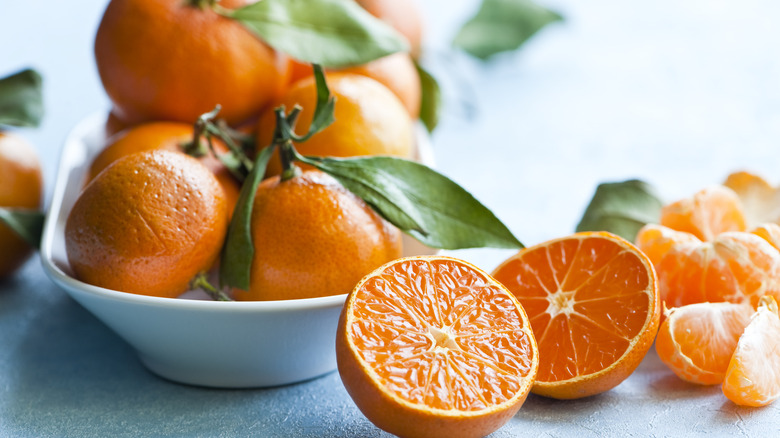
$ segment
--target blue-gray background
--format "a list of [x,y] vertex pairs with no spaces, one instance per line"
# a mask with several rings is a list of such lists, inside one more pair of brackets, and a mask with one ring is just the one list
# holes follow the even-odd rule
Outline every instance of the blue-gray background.
[[[598,183],[639,177],[655,185],[667,201],[688,195],[705,185],[721,182],[730,171],[749,168],[778,184],[777,167],[780,156],[780,57],[778,53],[780,4],[770,0],[699,0],[646,2],[553,0],[543,2],[566,16],[566,22],[548,27],[521,50],[482,64],[452,50],[449,43],[457,28],[478,6],[475,0],[421,0],[428,26],[425,62],[443,83],[447,105],[442,122],[432,140],[438,168],[464,186],[499,216],[526,245],[572,232]],[[345,392],[336,372],[305,383],[264,390],[218,390],[189,387],[163,381],[146,371],[125,343],[48,280],[36,257],[13,278],[0,283],[0,436],[383,436],[359,412]],[[559,403],[530,395],[521,412],[494,436],[679,436],[722,435],[762,436],[780,433],[780,405],[759,409],[737,408],[724,398],[718,387],[694,387],[674,377],[651,351],[636,373],[612,391],[583,400]],[[109,108],[93,63],[92,40],[106,0],[73,1],[0,1],[0,77],[30,65],[44,74],[47,116],[39,129],[18,131],[36,145],[43,161],[48,199],[51,193],[60,147],[69,130],[85,116]],[[512,252],[490,250],[453,252],[490,270]]]

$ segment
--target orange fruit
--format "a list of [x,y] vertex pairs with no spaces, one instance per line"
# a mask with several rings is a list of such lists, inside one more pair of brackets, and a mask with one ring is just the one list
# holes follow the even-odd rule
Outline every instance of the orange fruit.
[[745,232],[725,232],[708,242],[680,244],[672,248],[663,258],[657,268],[662,300],[670,307],[678,307],[692,303],[726,301],[738,303],[747,301],[755,306],[762,295],[767,294],[780,297],[780,253],[766,241],[757,235]]
[[739,339],[736,349],[729,363],[722,389],[727,398],[739,405],[746,406],[765,406],[780,398],[780,319],[777,302],[773,297],[765,296],[761,300],[757,311]]
[[408,40],[410,47],[410,52],[414,58],[418,58],[421,54],[424,25],[422,14],[419,6],[415,0],[357,0],[357,3],[374,16],[383,21],[395,29]]
[[[288,81],[288,57],[274,51],[236,21],[219,16],[209,7],[198,7],[204,1],[134,0],[111,0],[102,18],[95,39],[95,57],[102,84],[113,103],[116,116],[127,125],[153,120],[168,120],[194,123],[198,116],[214,109],[218,103],[223,107],[220,116],[230,124],[238,124],[257,115],[265,106],[282,93]],[[229,9],[243,7],[249,0],[223,0],[218,4]]]
[[526,398],[538,368],[538,352],[526,313],[516,299],[504,286],[470,263],[445,256],[418,256],[395,260],[375,270],[359,281],[347,299],[338,324],[336,346],[338,369],[345,388],[363,414],[378,427],[395,435],[409,437],[482,437],[499,428],[515,415]]
[[663,257],[675,247],[679,245],[688,244],[700,244],[702,241],[692,234],[686,232],[676,231],[670,228],[656,224],[645,224],[639,231],[635,239],[636,246],[645,253],[657,269]]
[[198,273],[209,269],[218,257],[227,227],[227,207],[223,190],[214,175],[199,161],[184,154],[163,150],[156,150],[127,155],[115,161],[88,184],[75,203],[66,222],[65,241],[68,259],[76,278],[93,285],[131,293],[173,298],[187,290],[190,280]]
[[[335,122],[303,143],[296,143],[295,148],[304,155],[346,157],[368,155],[389,155],[408,158],[414,155],[414,130],[412,121],[399,99],[379,82],[361,75],[338,73],[328,73],[326,77],[331,93],[335,98]],[[316,84],[313,76],[296,82],[281,99],[275,102],[273,109],[283,104],[288,112],[297,104],[303,108],[297,123],[296,132],[305,133],[310,125],[316,105]],[[262,148],[271,143],[275,126],[274,110],[270,109],[260,117],[257,133],[257,147]],[[281,171],[281,164],[276,151],[268,164],[267,175],[278,175]]]
[[607,391],[626,379],[640,363],[653,342],[659,323],[660,311],[655,272],[649,259],[631,243],[613,234],[604,232],[583,232],[539,244],[522,250],[499,265],[493,273],[494,278],[505,285],[516,296],[527,312],[539,347],[540,362],[538,375],[532,390],[535,394],[562,399],[579,398]]
[[[138,152],[156,150],[165,150],[183,152],[182,146],[193,141],[193,126],[185,123],[177,122],[149,122],[126,129],[109,138],[101,151],[92,161],[88,177],[90,181],[109,165],[121,157]],[[198,157],[200,161],[214,173],[224,190],[229,211],[231,216],[240,192],[240,184],[225,166],[210,151],[205,155]],[[214,138],[213,142],[215,149],[218,153],[226,153],[229,149],[219,140]],[[203,147],[207,148],[206,142],[202,139]]]
[[255,248],[251,269],[249,291],[234,290],[236,300],[278,300],[308,298],[349,293],[361,277],[384,263],[401,256],[401,232],[383,219],[358,197],[341,186],[335,179],[319,171],[311,170],[282,182],[278,176],[267,179],[260,184],[255,195],[251,220],[251,233]]
[[780,225],[773,223],[764,223],[749,231],[752,233],[762,238],[772,245],[776,249],[780,250]]
[[[0,177],[3,181],[0,185],[0,206],[30,209],[38,209],[41,205],[43,193],[43,184],[41,167],[39,159],[34,147],[20,136],[4,131],[0,131]],[[0,278],[10,275],[18,269],[29,257],[34,249],[13,231],[5,225],[0,222]]]
[[690,198],[686,198],[667,205],[662,208],[660,224],[678,231],[691,233],[701,240],[705,241],[712,240],[719,234],[726,231],[745,231],[747,227],[740,200],[732,190],[723,186],[715,185],[703,189],[695,194]]
[[738,339],[749,322],[754,310],[750,305],[725,302],[715,303],[706,302],[687,305],[666,311],[666,317],[659,329],[655,345],[659,357],[679,378],[693,383],[707,385],[718,384],[723,382],[730,359],[736,348]]
[[[365,64],[337,70],[332,68],[327,70],[362,75],[373,79],[384,85],[398,97],[405,107],[412,119],[417,119],[419,115],[421,99],[421,84],[419,75],[412,59],[407,53],[396,53],[378,59]],[[295,82],[313,74],[312,66],[291,59],[291,82]]]
[[780,188],[774,187],[762,177],[745,171],[731,173],[723,184],[733,190],[740,199],[743,206],[747,223],[750,228],[766,222],[780,223]]

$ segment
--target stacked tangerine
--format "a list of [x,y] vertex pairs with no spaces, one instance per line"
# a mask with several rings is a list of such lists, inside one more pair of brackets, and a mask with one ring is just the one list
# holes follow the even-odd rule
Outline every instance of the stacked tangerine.
[[659,330],[656,346],[659,357],[682,379],[699,384],[723,384],[723,392],[731,400],[740,405],[763,406],[780,397],[780,320],[776,302],[780,297],[780,252],[778,248],[780,229],[776,198],[778,191],[758,176],[745,172],[731,174],[724,184],[708,187],[688,198],[663,206],[659,224],[646,224],[636,236],[637,246],[647,254],[657,271],[661,298],[665,307],[665,319]]
[[[196,137],[195,124],[199,117],[220,105],[219,117],[232,127],[255,136],[258,151],[269,144],[274,130],[274,109],[283,104],[287,109],[302,106],[295,130],[305,131],[311,122],[316,104],[316,84],[311,67],[271,48],[237,22],[213,11],[214,1],[112,0],[106,9],[95,38],[95,57],[102,84],[113,105],[106,126],[107,141],[90,166],[87,185],[74,206],[65,229],[69,261],[76,277],[91,284],[132,293],[175,298],[187,290],[193,277],[216,264],[242,184],[214,154],[192,152],[213,150],[223,154],[229,147],[216,138],[206,141]],[[401,255],[401,233],[331,177],[309,168],[288,183],[279,183],[279,156],[269,162],[265,181],[257,191],[251,220],[256,247],[249,290],[235,290],[236,300],[294,299],[347,293],[362,276],[378,266]],[[413,59],[420,54],[422,19],[414,1],[362,0],[357,4],[398,30],[409,41],[410,53],[396,53],[365,64],[326,72],[327,83],[335,100],[335,122],[303,143],[294,144],[299,153],[326,156],[390,155],[406,158],[416,157],[414,120],[419,116],[421,96],[420,78]],[[221,0],[218,7],[234,10],[252,2],[242,0]]]

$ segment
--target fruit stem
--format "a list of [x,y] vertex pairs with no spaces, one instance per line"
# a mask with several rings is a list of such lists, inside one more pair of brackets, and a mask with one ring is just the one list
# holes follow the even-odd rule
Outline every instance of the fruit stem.
[[192,7],[199,8],[197,9],[203,10],[208,8],[212,8],[218,4],[218,0],[186,0],[186,4]]
[[213,300],[218,301],[235,301],[223,292],[212,285],[210,283],[205,272],[201,272],[195,276],[191,283],[191,289],[200,289],[207,293]]
[[296,156],[291,137],[294,133],[293,130],[301,111],[301,107],[296,105],[291,111],[289,115],[285,116],[285,110],[283,106],[275,109],[276,124],[274,134],[274,145],[278,146],[280,159],[282,166],[281,181],[285,181],[300,175],[301,171],[299,167],[295,165]]

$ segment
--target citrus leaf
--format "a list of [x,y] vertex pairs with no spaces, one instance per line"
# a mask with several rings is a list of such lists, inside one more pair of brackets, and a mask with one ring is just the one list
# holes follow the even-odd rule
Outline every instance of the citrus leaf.
[[518,249],[524,247],[499,219],[468,192],[453,181],[424,165],[411,161],[393,157],[375,156],[348,158],[327,158],[296,155],[297,159],[333,176],[346,188],[364,200],[386,219],[402,230],[426,245],[442,249],[453,249],[485,247]]
[[302,136],[298,136],[293,133],[289,137],[298,142],[302,142],[307,140],[312,136],[326,128],[334,122],[335,118],[335,97],[332,96],[328,87],[322,67],[317,64],[313,64],[314,75],[316,82],[317,97],[315,110],[307,133]]
[[538,31],[551,22],[562,20],[561,15],[538,5],[530,0],[483,0],[480,8],[476,15],[463,25],[454,39],[453,44],[474,56],[482,59],[486,59],[497,53],[514,50],[518,48]]
[[408,50],[408,43],[400,34],[387,24],[374,17],[352,0],[262,0],[233,11],[220,8],[220,13],[238,21],[272,47],[302,62],[316,63],[328,67],[341,67],[362,64],[396,52]]
[[35,249],[39,249],[40,245],[45,216],[42,212],[35,210],[0,207],[0,222],[4,223]]
[[251,266],[255,250],[251,234],[251,218],[255,195],[257,188],[265,173],[267,165],[273,151],[273,146],[267,146],[258,155],[251,171],[244,182],[228,229],[220,260],[219,277],[220,287],[235,287],[245,290],[249,290]]
[[42,78],[35,70],[27,69],[0,79],[0,125],[5,125],[21,127],[38,127],[43,116]]
[[421,83],[421,91],[420,120],[422,121],[429,133],[433,131],[438,124],[442,103],[440,87],[435,77],[423,68],[419,63],[415,63]]
[[637,233],[641,227],[648,223],[655,223],[659,222],[662,202],[650,185],[642,181],[634,179],[621,182],[605,183],[599,184],[590,203],[586,209],[580,223],[576,226],[576,231],[609,231],[631,241],[635,239]]

